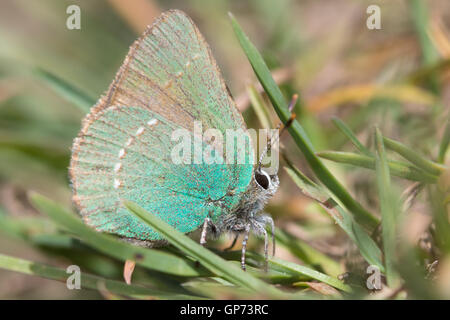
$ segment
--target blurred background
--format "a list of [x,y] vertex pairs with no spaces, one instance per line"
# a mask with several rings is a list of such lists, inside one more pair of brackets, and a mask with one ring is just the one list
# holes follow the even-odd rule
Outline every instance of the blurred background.
[[[232,12],[263,56],[287,98],[297,92],[300,97],[295,111],[317,150],[350,150],[350,145],[331,123],[331,117],[337,115],[349,125],[363,142],[370,146],[371,128],[377,124],[386,136],[396,138],[431,159],[436,157],[450,105],[450,4],[448,0],[416,1],[308,0],[190,1],[116,0],[75,1],[49,0],[34,1],[16,0],[1,0],[0,8],[0,253],[62,267],[75,263],[83,269],[106,277],[121,279],[121,265],[109,258],[90,253],[79,254],[62,246],[53,246],[40,235],[53,232],[55,226],[33,208],[27,200],[27,191],[35,190],[70,208],[71,193],[67,172],[72,141],[77,134],[85,112],[77,101],[55,89],[54,81],[76,88],[85,101],[95,102],[107,89],[132,43],[162,11],[175,8],[185,11],[195,22],[209,43],[234,97],[249,127],[257,128],[261,126],[248,94],[249,88],[260,89],[249,64],[233,33],[227,12]],[[267,210],[275,217],[276,225],[288,231],[298,239],[331,258],[342,271],[348,271],[350,246],[345,235],[312,201],[304,197],[285,173],[280,171],[281,188]],[[66,290],[65,284],[0,269],[0,299],[78,299],[103,298],[97,291]],[[372,172],[327,162],[330,169],[360,202],[376,213],[378,206]],[[286,134],[283,138],[284,151],[308,176],[312,176],[300,152]],[[67,6],[77,4],[81,10],[81,30],[66,29]],[[366,24],[368,6],[373,4],[381,7],[381,30],[369,30]],[[418,235],[428,227],[427,209],[419,206],[414,210],[419,218],[410,226]],[[301,262],[299,258],[281,247],[276,255],[291,261]],[[406,189],[411,183],[396,179],[399,189]],[[225,246],[228,240],[222,240],[216,247]],[[278,119],[272,114],[272,124],[277,125]],[[250,245],[259,246],[260,242],[253,239]]]

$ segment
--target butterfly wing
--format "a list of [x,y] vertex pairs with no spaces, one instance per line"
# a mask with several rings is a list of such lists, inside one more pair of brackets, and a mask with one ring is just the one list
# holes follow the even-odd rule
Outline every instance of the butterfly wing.
[[191,130],[193,121],[198,120],[203,121],[204,129],[215,128],[223,132],[227,129],[246,129],[243,119],[228,92],[225,84],[209,47],[197,28],[189,17],[181,11],[172,10],[162,14],[160,18],[144,32],[143,36],[133,44],[107,95],[104,99],[104,103],[100,103],[96,110],[112,105],[123,105],[149,107],[154,111],[174,123]]
[[185,14],[179,11],[170,11],[161,16],[132,47],[108,92],[85,118],[79,137],[74,142],[70,173],[74,194],[73,199],[86,223],[99,230],[141,240],[161,240],[161,236],[132,215],[122,204],[123,199],[134,201],[185,234],[199,228],[207,215],[216,218],[235,207],[251,181],[253,169],[253,151],[250,144],[241,151],[242,146],[235,146],[235,152],[245,152],[247,161],[241,165],[226,160],[227,154],[216,164],[174,164],[171,153],[176,143],[171,139],[172,131],[183,128],[187,130],[192,141],[198,141],[204,150],[208,145],[192,133],[194,121],[201,121],[204,129],[214,128],[225,134],[227,129],[241,129],[248,136],[243,120],[227,91],[209,48],[193,23]]

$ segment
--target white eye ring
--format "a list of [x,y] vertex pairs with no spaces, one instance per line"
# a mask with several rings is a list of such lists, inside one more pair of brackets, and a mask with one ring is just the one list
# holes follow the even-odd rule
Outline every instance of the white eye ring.
[[260,171],[256,171],[255,174],[255,180],[259,186],[266,190],[268,190],[271,186],[272,184],[271,179],[267,172],[263,171],[265,170],[260,169]]

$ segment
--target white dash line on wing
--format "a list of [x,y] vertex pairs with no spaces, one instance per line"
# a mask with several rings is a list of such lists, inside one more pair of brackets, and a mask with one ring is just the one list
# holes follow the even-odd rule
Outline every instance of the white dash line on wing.
[[114,172],[118,173],[121,169],[122,168],[122,164],[123,163],[119,162],[115,164],[114,168]]
[[134,139],[133,137],[130,137],[126,143],[125,146],[128,147],[133,143]]
[[139,127],[137,131],[136,132],[136,136],[138,137],[142,135],[145,129],[144,127]]
[[147,123],[148,126],[153,126],[157,124],[158,122],[158,120],[153,118],[154,119],[149,120]]
[[119,150],[119,155],[118,153],[119,159],[123,159],[125,157],[126,153],[125,149],[123,148]]
[[117,189],[121,187],[122,185],[121,181],[120,180],[116,178],[115,180],[114,178],[114,188]]

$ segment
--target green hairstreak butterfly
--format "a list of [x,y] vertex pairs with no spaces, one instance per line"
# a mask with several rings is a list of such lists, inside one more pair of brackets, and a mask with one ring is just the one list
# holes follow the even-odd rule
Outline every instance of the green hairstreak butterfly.
[[[253,147],[237,145],[225,153],[211,152],[214,161],[203,161],[191,163],[173,161],[173,156],[177,143],[172,136],[174,131],[182,129],[195,141],[200,144],[201,152],[209,148],[218,151],[217,144],[210,140],[201,140],[193,131],[194,123],[201,123],[203,130],[214,129],[226,136],[226,130],[233,130],[250,139],[244,121],[229,93],[209,47],[191,19],[181,11],[172,10],[162,14],[132,46],[108,91],[90,111],[83,121],[81,130],[73,145],[70,172],[73,191],[73,200],[85,223],[99,231],[115,234],[138,245],[154,247],[167,244],[163,237],[130,213],[122,204],[123,199],[133,201],[183,233],[188,233],[202,229],[200,243],[205,244],[207,235],[217,236],[227,231],[236,235],[243,234],[242,266],[245,270],[245,251],[250,230],[265,237],[265,253],[267,258],[268,236],[265,228],[268,223],[274,230],[273,220],[269,215],[261,213],[266,202],[277,190],[279,182],[276,174],[270,175],[254,162]],[[244,154],[245,161],[237,162],[236,153]]]

